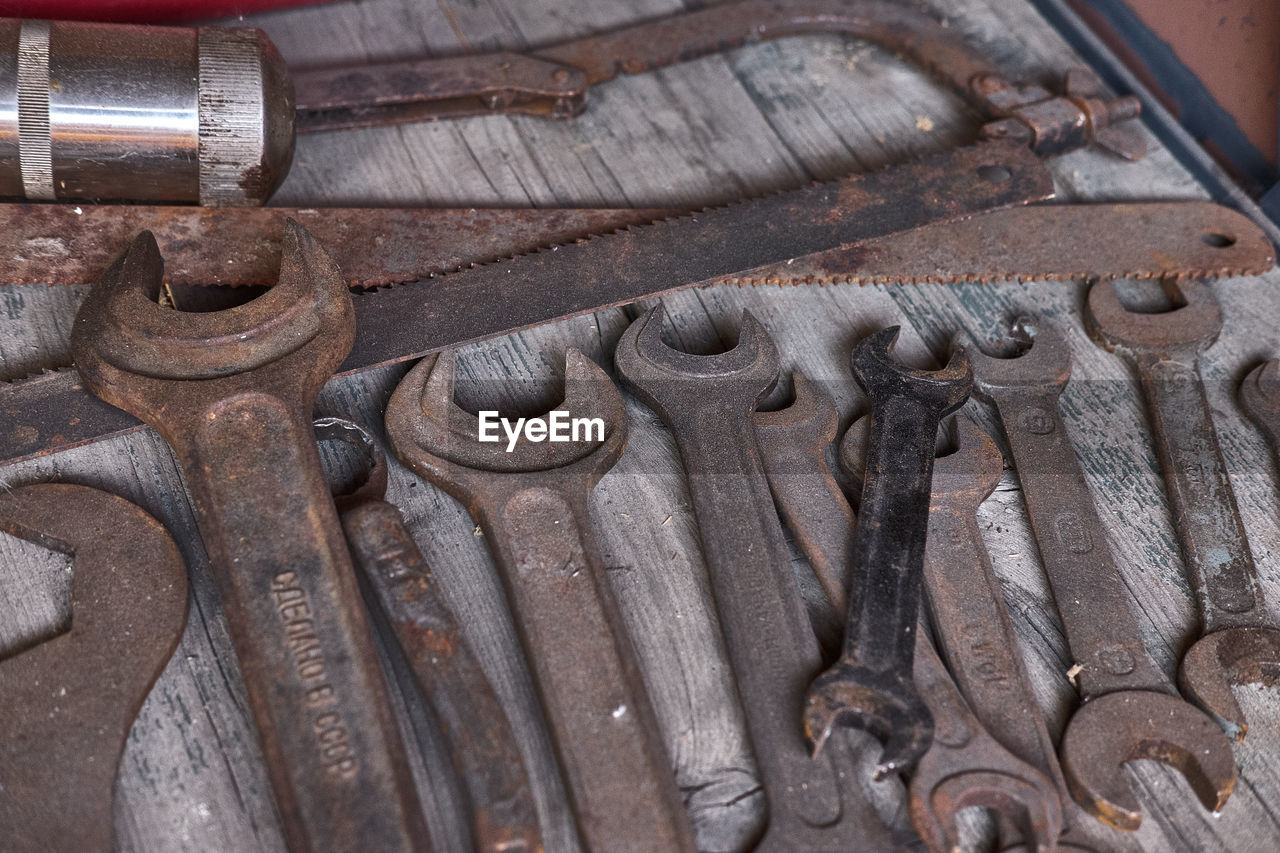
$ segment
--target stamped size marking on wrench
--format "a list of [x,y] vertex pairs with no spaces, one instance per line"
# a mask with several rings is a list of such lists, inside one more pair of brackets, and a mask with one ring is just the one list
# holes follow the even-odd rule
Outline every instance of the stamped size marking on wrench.
[[984,728],[942,662],[922,626],[917,633],[913,666],[915,683],[934,720],[934,739],[912,774],[910,803],[913,823],[933,853],[951,853],[962,849],[957,828],[958,812],[975,805],[992,809],[1019,838],[1033,842],[1025,848],[1040,853],[1051,853],[1062,848],[1057,843],[1063,824],[1063,814],[1054,785],[1047,776],[1009,752]]
[[339,272],[304,228],[287,225],[279,283],[258,299],[228,310],[193,315],[156,304],[164,266],[153,237],[145,231],[93,289],[79,311],[71,336],[75,359],[87,385],[106,401],[129,411],[155,427],[177,453],[192,493],[201,533],[213,566],[291,850],[424,850],[430,844],[339,521],[323,474],[311,423],[315,396],[351,347],[355,324],[351,300]]
[[1235,785],[1236,769],[1229,741],[1209,717],[1181,699],[1145,648],[1101,520],[1059,412],[1058,399],[1070,376],[1070,353],[1065,341],[1053,328],[1022,317],[1013,328],[1014,339],[1033,345],[1018,358],[992,358],[972,346],[957,346],[956,352],[967,352],[975,368],[975,393],[995,404],[1006,433],[1027,506],[1030,522],[1078,673],[1075,680],[1082,703],[1070,719],[1059,749],[1062,770],[1074,799],[1089,813],[1117,829],[1134,831],[1143,819],[1138,802],[1125,778],[1122,764],[1139,758],[1160,761],[1180,771],[1207,810],[1220,811]]
[[[932,852],[950,853],[958,847],[957,815],[964,808],[979,806],[993,810],[1024,839],[1034,839],[1037,852],[1051,850],[1062,823],[1061,809],[1051,780],[1009,752],[979,723],[924,633],[917,636],[914,669],[915,683],[936,724],[933,741],[912,774],[909,803],[912,822]],[[823,565],[832,606],[840,612],[847,612],[845,587],[835,567],[848,566],[856,521],[854,512],[827,467],[824,451],[836,434],[836,411],[829,397],[819,392],[805,376],[794,372],[795,403],[781,411],[756,413],[754,420],[773,495],[808,561],[816,568]],[[849,438],[862,433],[855,427],[847,433],[842,449],[857,445],[856,464],[845,464],[851,476],[860,480],[865,444]]]
[[748,312],[744,312],[738,346],[720,355],[694,355],[672,349],[662,341],[664,310],[661,304],[634,321],[619,341],[615,355],[616,368],[642,401],[657,413],[672,431],[685,469],[721,625],[768,804],[768,823],[758,851],[867,849],[867,829],[858,824],[860,796],[845,743],[838,744],[828,753],[811,760],[800,726],[805,687],[821,667],[820,652],[803,604],[765,474],[751,421],[751,413],[776,382],[780,368],[777,350],[764,327]]
[[928,748],[933,729],[930,714],[918,696],[912,678],[912,668],[936,431],[942,419],[966,402],[972,379],[967,360],[957,356],[940,372],[908,369],[891,355],[899,330],[896,326],[869,335],[856,345],[852,359],[853,374],[871,402],[872,410],[862,497],[850,561],[852,584],[842,658],[810,685],[804,717],[806,731],[815,752],[820,750],[838,725],[857,725],[886,741],[876,776],[910,768]]
[[146,697],[179,643],[186,621],[188,602],[187,573],[180,553],[162,524],[125,499],[87,487],[62,484],[37,484],[0,493],[0,531],[73,556],[69,631],[0,660],[0,845],[9,853],[47,853],[52,850],[103,853],[113,849],[112,804],[118,766],[129,731]]
[[592,488],[622,455],[627,436],[627,420],[620,393],[607,376],[579,351],[570,349],[566,355],[565,401],[558,409],[604,420],[607,435],[597,440],[534,443],[522,438],[511,453],[500,443],[480,443],[478,418],[454,403],[455,356],[451,351],[425,359],[406,375],[391,398],[386,415],[387,435],[404,464],[462,502],[478,521],[501,573],[566,779],[579,829],[588,849],[624,851],[694,851],[692,828],[683,806],[655,714],[593,535],[587,499]]
[[1262,671],[1280,668],[1280,632],[1266,606],[1215,430],[1198,367],[1198,357],[1214,343],[1223,326],[1221,309],[1204,281],[1167,282],[1171,297],[1182,306],[1164,313],[1140,314],[1125,310],[1111,282],[1096,282],[1089,291],[1087,317],[1091,333],[1104,347],[1128,358],[1139,372],[1160,465],[1189,579],[1201,611],[1202,637],[1184,654],[1178,678],[1185,694],[1215,717],[1229,735],[1242,740],[1248,725],[1230,689],[1233,684],[1261,681]]
[[319,441],[343,441],[362,454],[364,479],[352,491],[334,496],[354,564],[362,573],[387,621],[407,661],[439,724],[452,761],[468,794],[473,841],[476,850],[488,853],[535,853],[543,848],[532,790],[511,724],[480,663],[472,651],[399,510],[385,500],[387,471],[385,455],[369,431],[359,423],[339,418],[322,418],[313,423]]

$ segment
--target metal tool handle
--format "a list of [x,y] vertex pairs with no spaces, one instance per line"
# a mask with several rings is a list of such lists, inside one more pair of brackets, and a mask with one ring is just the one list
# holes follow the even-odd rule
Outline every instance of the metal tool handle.
[[1173,687],[1148,654],[1128,601],[1129,596],[1113,557],[1103,525],[1058,408],[1056,394],[1005,392],[993,394],[1014,459],[1034,534],[1074,660],[1081,668],[1075,680],[1084,701],[1118,690],[1154,690],[1172,693]]
[[189,426],[180,455],[194,463],[185,466],[204,541],[217,572],[224,604],[291,850],[420,850],[429,848],[412,782],[339,521],[324,478],[309,416],[279,399],[259,392],[221,402]]
[[504,51],[477,55],[436,58],[342,68],[320,68],[297,72],[294,76],[297,108],[296,129],[300,133],[447,119],[495,113],[537,115],[563,119],[581,113],[586,107],[587,80],[581,69],[535,56]]
[[976,732],[981,729],[981,724],[933,645],[928,638],[927,626],[918,626],[915,643],[914,680],[934,719],[934,743],[948,749],[962,748],[974,739]]
[[299,133],[496,113],[519,113],[567,119],[586,109],[588,87],[612,80],[622,73],[635,74],[723,52],[747,44],[790,36],[828,33],[865,38],[909,59],[992,118],[995,99],[978,83],[986,78],[1001,79],[999,67],[968,44],[960,33],[913,9],[879,0],[742,0],[732,3],[680,13],[537,49],[525,54],[508,52],[378,64],[351,68],[305,70],[295,74]]
[[829,600],[833,612],[842,618],[848,608],[849,553],[856,517],[820,450],[789,446],[777,441],[767,448],[762,438],[760,444],[767,477],[780,514],[795,538]]
[[[513,486],[512,474],[496,475],[485,499],[477,501],[475,512],[506,586],[549,726],[574,801],[585,846],[590,850],[671,851],[695,849],[688,818],[670,780],[672,771],[662,746],[662,735],[591,530],[591,521],[585,497],[541,487]],[[647,826],[644,837],[636,837],[637,826]]]
[[[911,660],[919,611],[921,574],[911,568],[921,566],[926,542],[925,535],[905,535],[904,531],[918,530],[923,534],[927,524],[934,459],[933,447],[940,419],[933,407],[904,396],[886,398],[873,409],[869,431],[861,505],[851,552],[855,589],[851,592],[844,646],[845,658],[876,670],[896,666],[899,660]],[[892,524],[865,522],[868,518],[893,520]]]
[[[1066,787],[1058,765],[1054,745],[1038,713],[1032,710],[1038,700],[1027,688],[1031,685],[1000,587],[977,523],[976,508],[940,505],[935,501],[931,508],[924,571],[927,603],[933,616],[936,638],[959,688],[984,727],[1006,748],[1050,777],[1065,796]],[[917,684],[921,673],[917,662]]]
[[1255,627],[1267,624],[1255,567],[1231,487],[1197,365],[1176,360],[1145,358],[1138,361],[1141,383],[1156,440],[1157,452],[1191,585],[1199,603],[1205,633],[1228,627]]
[[[753,748],[769,804],[769,835],[780,840],[808,826],[808,832],[834,824],[842,815],[842,788],[834,764],[834,751],[811,758],[801,725],[806,688],[821,669],[820,653],[789,560],[755,435],[747,418],[724,414],[713,421],[680,422],[677,406],[665,411],[686,466],[688,484],[701,528],[717,532],[701,537],[722,630],[725,636]],[[832,838],[856,838],[842,822]]]
[[511,724],[480,663],[465,640],[399,510],[386,501],[365,499],[341,508],[341,520],[353,561],[368,581],[437,719],[469,795],[476,849],[496,853],[505,850],[537,850],[542,842],[532,791]]

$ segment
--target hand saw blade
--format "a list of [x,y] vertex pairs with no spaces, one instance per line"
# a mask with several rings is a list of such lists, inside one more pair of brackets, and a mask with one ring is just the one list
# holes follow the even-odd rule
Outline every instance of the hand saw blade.
[[1261,274],[1275,266],[1275,250],[1263,229],[1242,213],[1209,201],[1033,205],[987,212],[961,221],[942,222],[727,277],[715,282],[744,285],[833,284],[906,284],[981,282],[1019,279],[1024,281],[1134,278],[1214,278]]
[[278,276],[285,219],[295,219],[323,244],[349,284],[363,288],[408,282],[482,263],[678,215],[680,211],[665,209],[506,209],[223,207],[140,205],[23,204],[0,204],[0,258],[6,258],[0,281],[11,284],[93,284],[141,231],[152,231],[165,256],[165,283],[172,287],[205,285],[252,286],[273,284]]
[[[540,324],[656,296],[751,269],[899,231],[1052,197],[1052,178],[1042,162],[1027,148],[1010,143],[988,142],[868,173],[720,207],[471,268],[424,282],[389,287],[356,296],[357,342],[340,373],[352,373]],[[91,397],[74,373],[57,372],[0,388],[0,464],[84,444],[141,426],[132,417]]]
[[[153,232],[165,257],[165,280],[177,309],[202,311],[239,304],[244,297],[228,288],[271,285],[277,277],[285,219],[300,221],[323,244],[350,286],[363,289],[415,281],[680,215],[686,211],[666,209],[197,208],[192,206],[0,204],[0,256],[11,259],[0,279],[9,283],[92,284],[142,229]],[[720,279],[716,283],[763,285],[851,283],[873,284],[1098,278],[1217,277],[1260,273],[1274,265],[1273,250],[1264,232],[1242,214],[1209,201],[1024,205],[883,236]]]

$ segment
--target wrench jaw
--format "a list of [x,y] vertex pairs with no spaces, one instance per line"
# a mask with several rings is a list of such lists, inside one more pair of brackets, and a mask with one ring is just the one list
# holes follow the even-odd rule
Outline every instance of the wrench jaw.
[[1050,806],[1059,799],[1052,783],[1028,765],[1014,768],[1016,775],[992,771],[960,772],[937,778],[945,770],[933,768],[927,753],[913,774],[910,789],[912,823],[930,851],[962,851],[956,822],[961,811],[973,807],[989,809],[1001,818],[1002,831],[1010,831],[1023,842],[1019,849],[1025,853],[1050,853],[1064,849],[1057,842],[1063,826],[1061,810]]
[[[114,405],[149,421],[152,414],[173,407],[174,387],[171,380],[217,380],[209,387],[216,398],[225,398],[246,373],[261,377],[264,368],[289,378],[279,385],[301,400],[311,400],[338,367],[355,340],[355,316],[350,297],[339,271],[316,240],[300,224],[287,220],[278,282],[265,294],[245,304],[216,312],[190,313],[169,309],[156,303],[163,277],[163,261],[152,233],[143,231],[91,291],[76,317],[71,336],[76,365],[95,394]],[[205,385],[193,383],[191,394],[200,394]]]
[[1242,407],[1251,420],[1266,433],[1274,448],[1280,439],[1280,359],[1274,359],[1258,366],[1250,372],[1240,387],[1239,398]]
[[807,692],[803,718],[805,735],[815,758],[840,726],[864,729],[885,743],[873,775],[875,779],[882,780],[892,773],[909,771],[928,750],[933,737],[933,718],[917,691],[913,681],[896,670],[884,670],[840,661],[816,678]]
[[906,368],[892,354],[901,326],[892,326],[876,332],[862,339],[855,347],[852,358],[852,369],[855,377],[875,408],[880,403],[908,396],[918,407],[935,414],[938,420],[963,405],[969,396],[972,380],[972,369],[966,352],[954,352],[945,368],[932,371]]
[[490,475],[563,470],[569,482],[579,482],[583,466],[588,470],[587,488],[592,488],[623,454],[627,436],[627,419],[620,393],[605,372],[578,350],[570,348],[566,353],[565,397],[561,408],[575,417],[599,418],[604,424],[604,440],[595,439],[599,432],[588,428],[586,441],[532,442],[521,436],[513,450],[507,453],[507,438],[481,443],[478,417],[460,407],[454,400],[456,355],[452,350],[425,358],[406,375],[391,397],[386,414],[386,432],[399,458],[410,468],[471,506],[473,488]]
[[1232,692],[1233,685],[1258,684],[1270,687],[1280,684],[1280,629],[1261,627],[1230,627],[1213,632],[1199,639],[1184,655],[1179,670],[1179,685],[1183,694],[1212,717],[1229,737],[1236,741],[1244,740],[1248,727],[1242,711]]
[[1142,822],[1141,808],[1123,773],[1123,763],[1142,759],[1155,760],[1180,771],[1203,806],[1215,814],[1222,809],[1234,789],[1237,770],[1230,742],[1210,718],[1175,696],[1144,690],[1124,690],[1100,696],[1083,704],[1071,718],[1060,746],[1061,767],[1073,797],[1083,809],[1108,825],[1124,831],[1135,831]]
[[1178,306],[1169,312],[1141,313],[1129,311],[1121,302],[1113,280],[1098,280],[1091,286],[1086,300],[1085,325],[1091,336],[1108,350],[1138,362],[1153,350],[1165,352],[1192,363],[1215,342],[1223,324],[1221,309],[1205,282],[1167,278],[1161,281],[1166,294]]
[[667,421],[677,420],[690,397],[701,397],[705,392],[705,380],[712,377],[727,386],[748,389],[740,393],[725,392],[723,399],[752,399],[754,408],[774,386],[780,373],[780,361],[777,349],[765,327],[749,310],[743,310],[738,343],[732,350],[712,355],[697,355],[674,349],[663,341],[662,332],[665,316],[665,305],[660,303],[629,327],[620,339],[615,351],[615,365],[634,395]]
[[[962,413],[954,417],[956,446],[956,451],[936,459],[933,472],[932,487],[935,502],[939,495],[946,495],[953,505],[961,503],[975,512],[998,485],[1004,470],[1004,459],[998,445],[980,426]],[[855,454],[859,450],[851,445],[847,452]]]
[[752,423],[757,431],[785,433],[789,444],[815,454],[825,453],[838,434],[839,417],[831,398],[818,390],[812,381],[797,369],[792,375],[794,401],[786,408],[774,411],[757,411],[752,416]]
[[935,730],[931,745],[913,773],[909,789],[911,821],[931,851],[960,851],[956,817],[962,811],[976,806],[993,810],[1003,839],[1016,838],[1030,844],[1036,853],[1052,853],[1064,823],[1061,800],[1051,779],[1008,751],[982,726],[925,635],[927,627],[916,633],[915,682],[934,719]]
[[312,424],[317,442],[341,441],[356,449],[363,458],[362,478],[345,492],[335,492],[333,496],[339,511],[370,501],[382,501],[385,497],[388,481],[388,469],[385,454],[367,427],[362,423],[338,417],[317,418]]
[[1009,357],[992,356],[983,351],[969,334],[960,331],[954,338],[953,347],[966,353],[973,365],[975,394],[990,404],[1000,392],[1015,392],[1033,390],[1037,393],[1061,394],[1069,382],[1071,371],[1071,354],[1066,340],[1056,328],[1029,315],[1020,315],[1013,322],[1008,337],[1018,348],[1017,353]]
[[146,698],[180,643],[188,613],[188,577],[181,554],[162,524],[140,508],[117,496],[78,485],[41,483],[0,493],[0,530],[24,540],[72,556],[69,629],[47,640],[6,654],[0,662],[0,728],[7,734],[0,742],[0,775],[6,787],[0,798],[0,818],[4,849],[13,853],[59,850],[113,850],[112,807],[117,770],[131,728]]

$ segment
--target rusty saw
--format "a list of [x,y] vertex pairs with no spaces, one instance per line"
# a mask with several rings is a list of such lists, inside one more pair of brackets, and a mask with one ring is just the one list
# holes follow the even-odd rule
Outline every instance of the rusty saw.
[[[451,262],[487,261],[430,278],[356,293],[358,340],[339,374],[353,373],[451,347],[701,284],[792,284],[849,281],[912,281],[1099,276],[1230,275],[1260,272],[1273,265],[1272,248],[1259,229],[1243,217],[1210,203],[1017,207],[1052,195],[1050,179],[1042,164],[1025,147],[986,142],[910,164],[641,225],[627,218],[653,213],[604,211],[547,214],[549,229],[621,225],[620,230],[503,259],[501,246],[480,241],[465,251],[426,252],[413,262],[434,273]],[[19,461],[140,428],[138,421],[89,395],[74,372],[63,369],[0,387],[1,462]],[[386,282],[376,263],[388,238],[409,239],[406,211],[386,214],[390,227],[369,245],[341,238],[341,257],[359,271],[347,276],[359,285]],[[271,246],[259,244],[257,252],[238,253],[224,284],[250,284],[275,275]],[[319,228],[345,228],[350,218],[337,211],[298,212],[302,221]],[[505,219],[515,245],[537,238],[534,216]],[[194,232],[178,230],[161,247],[181,257]],[[447,215],[428,214],[445,228]],[[284,216],[265,208],[254,215]],[[500,220],[501,213],[477,214]]]
[[[302,223],[324,246],[352,289],[364,290],[411,282],[428,289],[433,278],[517,256],[688,214],[678,209],[594,208],[200,208],[189,206],[0,204],[0,256],[9,259],[0,273],[0,284],[92,285],[140,231],[151,231],[165,253],[164,282],[175,308],[202,312],[235,306],[249,298],[241,288],[265,288],[277,280],[285,220]],[[1087,278],[1220,277],[1258,272],[1270,265],[1271,246],[1263,232],[1242,214],[1209,201],[1037,204],[981,213],[965,219],[935,223],[728,275],[714,282],[744,285],[837,284],[909,284],[1007,280],[1071,280]]]

